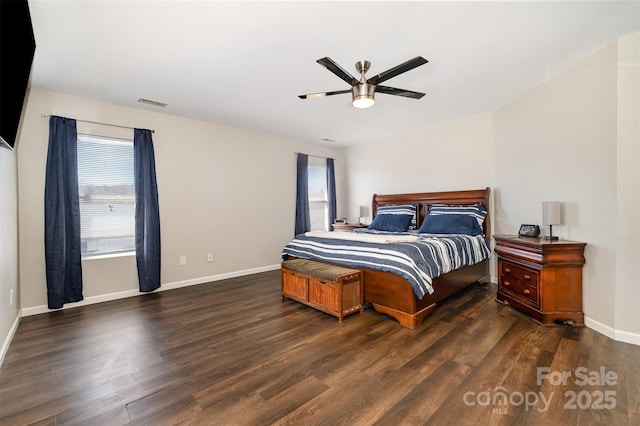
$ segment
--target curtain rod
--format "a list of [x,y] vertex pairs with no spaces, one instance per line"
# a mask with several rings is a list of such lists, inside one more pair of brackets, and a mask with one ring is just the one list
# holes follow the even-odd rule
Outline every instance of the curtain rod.
[[[325,159],[332,158],[330,157],[325,157],[316,155],[306,154],[304,155],[306,155],[310,157],[320,158]],[[294,155],[300,154],[304,154],[304,153],[294,152]],[[334,161],[337,161],[335,158]]]
[[[78,119],[74,119],[77,121],[86,123],[102,125],[121,128],[133,130],[136,129],[133,127],[125,126],[101,122],[85,120]],[[42,117],[46,118],[51,116],[51,114],[48,114],[42,113]],[[149,130],[153,133],[155,133],[154,129]]]

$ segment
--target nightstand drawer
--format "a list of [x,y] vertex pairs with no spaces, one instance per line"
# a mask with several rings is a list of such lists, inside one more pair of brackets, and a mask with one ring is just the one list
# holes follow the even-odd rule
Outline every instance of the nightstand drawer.
[[514,279],[508,276],[501,275],[499,281],[499,287],[502,289],[510,292],[525,298],[537,304],[538,304],[538,288],[534,286],[527,285],[527,284],[519,280]]
[[514,265],[510,263],[500,262],[500,275],[505,277],[509,277],[513,281],[518,281],[531,286],[537,287],[538,285],[539,275],[537,271],[531,270]]

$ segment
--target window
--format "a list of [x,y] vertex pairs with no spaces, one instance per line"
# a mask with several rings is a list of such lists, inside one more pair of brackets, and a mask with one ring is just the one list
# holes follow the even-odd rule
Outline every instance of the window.
[[311,227],[311,231],[325,230],[329,230],[328,223],[328,208],[327,185],[327,170],[326,165],[323,159],[315,162],[310,158],[308,166],[308,180],[309,208]]
[[135,211],[133,141],[127,140],[117,140],[94,136],[78,135],[78,170],[82,256],[132,251],[135,251]]

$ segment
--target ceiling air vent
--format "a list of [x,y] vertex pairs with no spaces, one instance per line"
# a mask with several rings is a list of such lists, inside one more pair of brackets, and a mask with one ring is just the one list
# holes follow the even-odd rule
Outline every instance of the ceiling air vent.
[[142,103],[159,107],[163,108],[167,106],[169,104],[161,102],[147,99],[143,98],[139,98],[138,101],[138,102]]

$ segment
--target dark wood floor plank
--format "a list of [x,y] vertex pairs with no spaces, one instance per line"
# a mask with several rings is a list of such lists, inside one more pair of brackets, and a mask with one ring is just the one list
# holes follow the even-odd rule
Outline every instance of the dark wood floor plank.
[[[618,342],[607,344],[607,337],[594,334],[592,348],[587,364],[574,366],[572,381],[580,388],[573,391],[577,393],[576,409],[578,413],[578,421],[582,424],[623,424],[627,419],[631,419],[632,408],[629,404],[629,400],[623,396],[633,394],[638,391],[633,382],[637,382],[640,378],[636,372],[634,376],[633,365],[625,362],[624,353],[626,344]],[[603,394],[607,395],[607,400],[601,400]],[[582,370],[576,371],[581,366]]]
[[517,424],[525,422],[531,411],[544,412],[552,396],[541,391],[541,385],[538,384],[537,375],[539,367],[551,365],[554,353],[539,348],[532,343],[530,338],[525,350],[521,352],[519,357],[509,366],[509,373],[500,384],[491,390],[492,402],[490,406],[491,410],[484,419],[493,424]]
[[144,397],[126,404],[126,409],[130,420],[135,423],[144,420],[145,423],[154,424],[170,421],[175,424],[179,424],[184,421],[189,419],[198,418],[201,411],[201,409],[192,396],[186,389],[167,387]]
[[[525,319],[519,319],[515,317],[504,316],[506,322],[516,319],[512,326],[486,355],[482,362],[475,367],[466,378],[454,391],[446,402],[439,406],[430,420],[434,424],[489,424],[492,419],[499,424],[509,424],[509,418],[502,416],[494,416],[494,406],[483,397],[489,395],[492,400],[498,389],[509,380],[509,376],[513,374],[520,375],[522,366],[519,360],[533,349],[528,344],[533,323]],[[526,392],[526,389],[512,389],[513,392]],[[532,364],[529,368],[536,368]],[[535,376],[530,379],[535,381]],[[509,406],[508,411],[513,409]]]
[[[296,381],[286,389],[282,389],[282,391],[265,399],[265,407],[261,410],[246,410],[238,419],[242,424],[249,425],[260,425],[273,424],[305,404],[317,397],[330,388],[324,383],[313,376],[309,376],[302,380]],[[260,394],[264,399],[264,394]]]
[[427,423],[435,410],[448,398],[453,390],[464,380],[471,370],[469,366],[457,363],[453,360],[447,360],[410,391],[402,400],[397,403],[382,417],[376,421],[375,425],[422,425]]
[[352,424],[367,413],[369,392],[377,385],[376,381],[358,371],[352,371],[348,381],[343,382],[338,386],[331,386],[323,393],[277,421],[273,425],[289,424],[346,425]]
[[[550,375],[549,379],[543,380],[540,392],[552,399],[546,412],[535,411],[530,412],[527,420],[535,422],[543,420],[561,422],[565,424],[579,424],[580,412],[576,409],[567,409],[565,405],[569,402],[568,397],[564,394],[568,391],[579,392],[583,390],[581,386],[574,385],[575,377],[574,372],[577,367],[588,365],[590,355],[592,351],[592,347],[593,334],[587,338],[588,344],[582,344],[573,340],[567,339],[562,339],[551,363],[548,367]],[[572,375],[563,381],[560,376],[566,373]],[[558,381],[551,380],[558,374]]]
[[55,420],[56,424],[72,425],[104,425],[108,424],[115,425],[123,425],[129,423],[130,419],[125,404],[121,396],[116,392],[100,398],[93,399],[81,405],[76,405],[67,409],[55,416]]
[[[445,322],[438,322],[425,329],[430,331],[428,333],[422,332],[414,333],[404,330],[400,330],[405,333],[402,340],[392,337],[387,339],[384,343],[388,348],[370,364],[365,367],[362,371],[371,376],[380,380],[390,377],[437,341],[441,339],[454,329],[455,325]],[[413,344],[407,344],[406,339],[411,339]]]
[[[613,341],[587,328],[541,327],[519,312],[495,302],[495,285],[473,286],[443,302],[415,331],[402,327],[393,319],[369,309],[362,315],[352,315],[340,323],[334,317],[293,301],[280,299],[280,271],[269,272],[22,318],[0,371],[0,424],[135,425],[236,425],[293,424],[315,425],[502,424],[640,424],[640,347]],[[609,410],[564,410],[564,391],[596,391],[604,387],[575,385],[558,386],[536,382],[536,369],[546,366],[551,371],[575,370],[578,365],[594,371],[603,366],[618,373],[618,384],[606,388],[615,391],[617,406]],[[468,403],[464,394],[486,392],[493,396],[502,388],[506,393],[553,392],[556,398],[546,411],[527,410],[523,405],[495,406]]]
[[379,381],[380,385],[376,387],[375,392],[369,392],[367,400],[366,415],[360,417],[354,420],[352,424],[357,425],[371,425],[387,414],[394,411],[394,406],[407,397],[407,394],[412,393],[416,386],[425,380],[425,376],[416,374],[414,370],[405,366],[399,369],[392,374],[385,377]]

